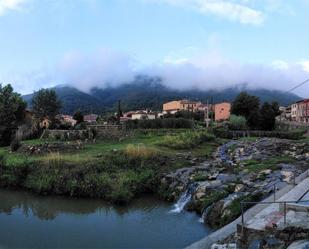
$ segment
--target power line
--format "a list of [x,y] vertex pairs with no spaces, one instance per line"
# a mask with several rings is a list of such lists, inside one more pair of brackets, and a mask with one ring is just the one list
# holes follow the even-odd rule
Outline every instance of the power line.
[[[288,90],[282,93],[282,94],[286,94],[295,90],[296,89],[309,82],[309,79],[308,79],[304,81]],[[279,93],[275,95],[268,95],[271,97],[275,100],[277,100],[279,103],[280,101]]]
[[303,85],[309,82],[309,79],[306,80],[299,84],[295,86],[289,90],[283,93],[285,94],[289,92],[293,91]]

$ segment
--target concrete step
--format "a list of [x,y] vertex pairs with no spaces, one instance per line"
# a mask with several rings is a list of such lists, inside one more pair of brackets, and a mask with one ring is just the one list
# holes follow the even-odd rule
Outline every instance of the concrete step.
[[[263,204],[256,204],[259,205],[265,205],[266,207],[252,218],[244,223],[246,228],[257,230],[264,230],[267,228],[275,226],[279,226],[283,225],[284,221],[284,204],[274,203],[269,205]],[[309,178],[306,178],[288,192],[275,201],[298,201],[308,192],[309,188]],[[294,211],[288,211],[287,216],[290,222],[293,222],[293,219],[298,220],[297,214],[294,209]],[[302,214],[298,214],[302,216],[302,217],[307,215]]]
[[[200,240],[187,247],[186,249],[207,249],[211,248],[211,245],[217,242],[226,238],[236,232],[237,225],[241,225],[241,217],[238,217],[236,220],[221,228]],[[245,212],[244,217],[245,221],[249,220],[264,209],[267,205],[255,205]],[[279,190],[276,194],[277,198],[281,198],[283,196],[292,189],[293,189],[294,186],[288,185],[287,186]],[[308,177],[309,177],[309,170],[306,171],[296,178],[296,183],[300,183],[301,182]],[[267,197],[264,201],[266,202],[270,202],[273,200],[273,196],[269,196],[271,197]]]

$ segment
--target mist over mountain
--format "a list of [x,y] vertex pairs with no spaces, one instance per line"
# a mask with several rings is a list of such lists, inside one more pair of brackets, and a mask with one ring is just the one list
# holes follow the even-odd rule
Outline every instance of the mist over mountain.
[[[282,91],[262,89],[251,89],[244,85],[239,85],[220,90],[201,90],[192,88],[191,90],[177,90],[167,87],[162,83],[160,78],[139,76],[133,82],[111,87],[107,87],[103,89],[97,88],[93,88],[88,92],[84,92],[70,86],[59,86],[53,87],[63,104],[62,113],[71,114],[78,110],[84,113],[96,113],[100,114],[108,112],[113,112],[117,110],[117,106],[118,100],[121,100],[123,111],[144,109],[147,108],[154,110],[160,110],[163,103],[173,100],[181,99],[185,98],[204,102],[215,103],[223,101],[233,101],[236,96],[242,91],[246,91],[251,94],[259,97],[262,101],[277,101],[282,105],[288,105],[300,99],[300,97],[292,93],[283,93]],[[33,94],[22,96],[28,103],[28,105],[31,109],[31,101]]]

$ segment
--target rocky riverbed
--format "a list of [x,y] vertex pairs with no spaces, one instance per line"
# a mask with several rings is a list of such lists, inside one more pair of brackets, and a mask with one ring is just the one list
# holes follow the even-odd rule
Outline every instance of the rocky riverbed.
[[294,177],[299,175],[308,168],[309,162],[309,143],[288,140],[269,138],[262,138],[255,140],[239,140],[231,141],[220,146],[214,154],[212,159],[196,166],[179,169],[164,176],[161,181],[162,189],[167,193],[166,198],[170,200],[179,200],[175,210],[180,212],[182,208],[187,210],[194,211],[200,214],[204,222],[215,228],[220,227],[230,222],[239,216],[241,211],[240,206],[240,201],[258,201],[273,193],[274,188],[279,189],[285,186],[289,183],[293,183]]

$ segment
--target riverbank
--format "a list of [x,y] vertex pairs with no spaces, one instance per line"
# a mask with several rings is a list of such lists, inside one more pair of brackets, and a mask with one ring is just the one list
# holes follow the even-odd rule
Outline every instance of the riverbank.
[[[182,168],[168,174],[163,178],[161,183],[165,189],[164,193],[169,193],[169,198],[176,200],[181,192],[182,194],[180,199],[186,200],[180,206],[187,210],[196,212],[201,215],[205,223],[214,228],[219,228],[235,220],[241,213],[240,201],[258,201],[265,198],[273,193],[274,189],[278,190],[284,187],[289,183],[293,183],[294,177],[296,177],[308,169],[309,157],[309,144],[307,140],[295,141],[282,139],[264,138],[258,139],[254,138],[231,141],[219,147],[211,160],[206,161],[201,164],[191,167]],[[251,207],[248,205],[243,208],[247,209]]]
[[165,198],[165,194],[160,187],[161,178],[164,174],[185,166],[190,166],[203,161],[210,157],[221,141],[216,141],[214,137],[203,131],[172,130],[170,131],[157,131],[137,132],[131,137],[120,140],[97,141],[90,143],[32,140],[24,142],[22,147],[17,152],[11,153],[8,148],[0,148],[0,186],[4,188],[20,188],[44,195],[54,194],[78,197],[87,197],[100,198],[120,204],[126,204],[136,197],[145,193],[154,193]]
[[24,142],[22,147],[16,153],[9,153],[9,148],[0,148],[0,186],[7,188],[20,188],[44,195],[62,195],[74,197],[85,197],[98,198],[119,204],[126,204],[148,192],[165,200],[176,202],[173,212],[178,214],[184,209],[197,213],[205,224],[216,230],[240,216],[241,210],[240,201],[257,201],[265,198],[273,193],[274,187],[279,190],[292,182],[294,178],[308,168],[309,156],[309,143],[307,139],[298,141],[292,140],[268,138],[245,138],[237,140],[224,140],[218,139],[203,130],[192,131],[184,130],[169,130],[165,131],[140,131],[127,138],[115,141],[109,140],[84,143],[77,141],[73,142],[32,140]]

